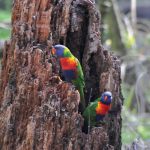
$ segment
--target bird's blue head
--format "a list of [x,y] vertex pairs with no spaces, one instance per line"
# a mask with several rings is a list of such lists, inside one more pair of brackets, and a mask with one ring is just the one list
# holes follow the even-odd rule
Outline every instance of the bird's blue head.
[[51,51],[52,53],[52,55],[56,55],[58,57],[63,57],[64,55],[65,46],[63,45],[58,44],[54,46],[53,46]]
[[105,91],[103,94],[102,92],[101,101],[106,104],[110,104],[112,101],[112,93],[108,91]]

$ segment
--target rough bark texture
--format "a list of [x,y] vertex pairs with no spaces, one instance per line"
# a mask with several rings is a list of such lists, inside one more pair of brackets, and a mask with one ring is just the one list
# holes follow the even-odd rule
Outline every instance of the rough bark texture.
[[[14,0],[13,4],[12,23],[12,37],[10,42],[6,42],[3,52],[2,68],[0,86],[0,149],[11,150],[26,150],[30,149],[43,150],[58,150],[62,149],[77,150],[85,150],[114,149],[118,150],[121,149],[121,109],[122,101],[120,85],[120,65],[118,59],[102,48],[100,40],[100,19],[96,7],[88,0]],[[85,92],[87,104],[89,98],[89,94],[92,88],[92,100],[96,99],[106,89],[112,91],[113,95],[113,103],[111,111],[105,118],[107,125],[93,128],[89,134],[82,133],[83,119],[80,113],[78,113],[78,105],[80,100],[78,92],[71,83],[67,83],[61,80],[59,76],[59,65],[55,58],[52,57],[49,51],[52,45],[57,43],[64,44],[70,48],[75,56],[81,61],[85,76],[86,84]]]

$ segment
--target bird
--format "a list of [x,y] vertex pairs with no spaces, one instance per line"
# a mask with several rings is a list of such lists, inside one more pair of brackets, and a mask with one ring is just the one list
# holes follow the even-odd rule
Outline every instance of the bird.
[[106,91],[102,93],[101,97],[98,98],[92,102],[88,105],[83,113],[83,115],[85,126],[91,125],[89,126],[93,127],[91,126],[96,126],[99,122],[103,121],[103,119],[105,116],[109,111],[111,107],[112,99],[112,93],[110,91]]
[[79,61],[71,52],[65,45],[58,44],[53,46],[51,51],[53,56],[54,54],[57,58],[58,57],[60,63],[60,67],[62,72],[63,78],[64,76],[65,81],[73,83],[74,86],[76,87],[80,94],[80,100],[81,102],[79,106],[80,106],[81,112],[83,112],[85,108],[86,103],[85,105],[84,90],[85,84],[83,71],[81,65]]

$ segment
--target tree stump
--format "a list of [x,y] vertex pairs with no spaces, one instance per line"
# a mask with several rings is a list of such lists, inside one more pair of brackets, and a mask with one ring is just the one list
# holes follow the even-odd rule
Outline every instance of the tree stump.
[[[12,31],[11,40],[5,43],[5,47],[3,51],[2,67],[0,85],[0,149],[11,150],[26,150],[30,149],[41,150],[59,150],[63,149],[74,150],[102,150],[121,149],[121,112],[122,100],[120,84],[121,84],[120,75],[120,63],[118,59],[107,51],[103,49],[100,39],[100,19],[99,14],[92,0],[14,0],[12,14]],[[71,83],[66,83],[60,79],[59,69],[59,65],[55,58],[52,57],[50,53],[51,46],[58,43],[65,44],[80,61],[82,65],[86,82],[85,93],[86,101],[88,104],[89,94],[92,88],[92,100],[98,97],[105,89],[110,90],[113,94],[113,102],[111,112],[105,118],[107,125],[93,128],[88,134],[82,133],[83,119],[81,115],[78,111],[78,107],[80,99],[79,93]]]

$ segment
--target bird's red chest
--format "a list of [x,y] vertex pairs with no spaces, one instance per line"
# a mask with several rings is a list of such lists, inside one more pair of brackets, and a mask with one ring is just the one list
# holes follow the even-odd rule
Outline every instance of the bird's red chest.
[[104,115],[109,111],[110,107],[110,105],[103,104],[102,102],[98,102],[98,104],[96,108],[96,114]]
[[60,58],[60,63],[63,71],[64,70],[76,70],[77,66],[77,63],[74,58]]

